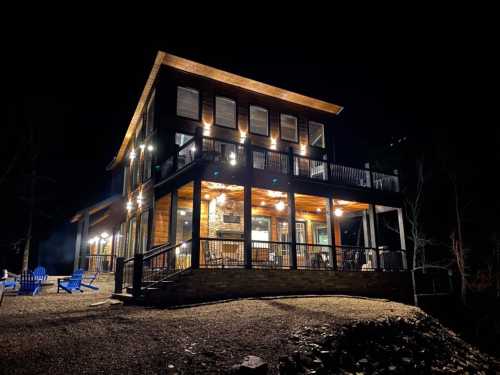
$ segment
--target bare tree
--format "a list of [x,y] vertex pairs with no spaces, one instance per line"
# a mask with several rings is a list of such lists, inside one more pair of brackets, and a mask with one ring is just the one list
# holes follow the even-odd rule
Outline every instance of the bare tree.
[[426,179],[424,172],[424,163],[423,158],[416,161],[416,169],[417,175],[414,195],[411,197],[407,197],[405,201],[405,211],[407,220],[409,224],[410,230],[407,236],[412,243],[413,246],[412,251],[412,280],[414,295],[414,302],[416,306],[418,304],[416,285],[414,273],[420,262],[422,267],[425,267],[425,247],[433,242],[426,234],[423,229],[422,216],[424,186]]

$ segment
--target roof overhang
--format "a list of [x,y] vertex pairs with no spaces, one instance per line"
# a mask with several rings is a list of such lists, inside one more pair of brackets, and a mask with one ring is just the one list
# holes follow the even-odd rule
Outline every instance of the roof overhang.
[[337,115],[344,109],[341,106],[290,91],[260,82],[202,64],[183,58],[174,55],[159,51],[156,56],[154,64],[140,98],[120,148],[116,156],[108,166],[107,170],[113,169],[116,165],[122,161],[129,143],[135,133],[135,129],[148,99],[161,66],[164,65],[186,72],[238,87],[246,90],[265,95],[324,112]]
[[110,197],[91,206],[86,208],[79,211],[72,217],[70,221],[71,223],[75,223],[81,220],[85,215],[87,213],[90,215],[94,214],[110,206],[115,202],[121,199],[121,195],[117,194]]

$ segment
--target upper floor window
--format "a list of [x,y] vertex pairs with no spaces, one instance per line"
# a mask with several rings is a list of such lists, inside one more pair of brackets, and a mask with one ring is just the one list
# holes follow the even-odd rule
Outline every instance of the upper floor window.
[[153,91],[152,95],[151,95],[147,106],[145,119],[146,123],[146,136],[147,136],[152,133],[152,132],[154,128],[154,110],[155,92]]
[[192,119],[199,120],[200,114],[199,91],[189,88],[179,86],[177,89],[177,108],[176,112],[178,116],[180,116]]
[[250,132],[254,134],[262,135],[267,136],[269,135],[269,121],[268,110],[264,108],[256,106],[250,106],[249,114]]
[[215,123],[218,125],[230,128],[236,128],[236,101],[223,97],[219,97],[217,96],[215,100]]
[[294,142],[298,142],[298,124],[297,117],[291,115],[285,114],[280,114],[280,132],[282,140]]
[[180,147],[181,147],[192,139],[193,137],[192,135],[181,133],[176,133],[175,136],[175,143]]
[[324,148],[325,146],[324,124],[313,121],[309,121],[309,145]]

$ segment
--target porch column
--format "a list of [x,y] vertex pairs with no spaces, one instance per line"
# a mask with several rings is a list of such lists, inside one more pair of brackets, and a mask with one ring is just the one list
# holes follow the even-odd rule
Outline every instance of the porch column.
[[[169,241],[172,246],[177,244],[176,238],[177,230],[177,218],[178,198],[177,189],[174,189],[171,193],[171,203],[170,218],[169,237]],[[175,251],[170,251],[167,261],[172,269],[175,268],[176,261],[175,256],[176,258]]]
[[375,268],[378,272],[380,269],[380,255],[379,250],[377,246],[378,243],[377,238],[377,225],[376,212],[375,205],[373,204],[369,204],[369,211],[370,231],[371,247],[375,249],[376,257],[376,261]]
[[334,211],[333,207],[332,198],[328,198],[327,205],[327,211],[328,215],[327,220],[327,228],[331,246],[331,261],[333,270],[337,270],[337,257],[336,246],[335,229],[334,231],[335,226]]
[[244,185],[244,260],[245,268],[252,269],[252,250],[251,233],[252,227],[251,218],[252,204],[251,200],[252,196],[252,186],[253,160],[253,156],[250,137],[246,137],[244,146],[245,148],[245,159],[246,163],[245,165],[246,171]]
[[79,268],[78,267],[80,256],[81,245],[82,241],[83,222],[84,221],[80,220],[78,222],[76,239],[75,246],[74,265],[73,269],[74,271]]
[[290,235],[291,243],[291,249],[290,253],[291,261],[291,269],[297,269],[297,263],[296,240],[296,220],[295,201],[294,190],[287,192],[288,200],[289,213],[288,230]]
[[83,266],[84,262],[85,259],[88,254],[89,244],[88,246],[89,235],[88,237],[89,231],[89,216],[90,216],[88,211],[85,211],[84,216],[82,237],[81,238],[79,263],[77,267],[80,268]]
[[192,233],[192,242],[191,247],[192,251],[191,262],[191,268],[195,269],[199,269],[200,253],[200,226],[201,218],[200,220],[201,212],[201,178],[197,177],[193,182],[193,202]]
[[406,247],[406,242],[404,226],[404,220],[403,211],[402,207],[397,209],[398,213],[398,217],[399,229],[400,239],[402,254],[402,263],[403,269],[407,270]]

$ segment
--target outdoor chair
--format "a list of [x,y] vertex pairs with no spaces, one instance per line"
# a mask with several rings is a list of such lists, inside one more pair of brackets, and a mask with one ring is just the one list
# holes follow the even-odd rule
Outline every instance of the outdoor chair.
[[209,241],[203,241],[202,244],[205,256],[205,262],[206,266],[211,267],[217,267],[221,266],[224,267],[224,260],[222,257],[216,256],[210,247],[210,245]]
[[31,295],[33,296],[39,293],[41,288],[41,280],[35,277],[31,271],[26,271],[21,274],[20,279],[20,287],[18,293],[20,295]]
[[34,269],[33,274],[35,278],[41,281],[43,281],[47,280],[48,276],[44,267],[40,266],[39,266]]
[[94,274],[86,277],[85,276],[83,277],[82,278],[81,286],[94,290],[100,290],[98,289],[100,288],[95,285],[93,285],[94,282],[97,278],[99,274],[99,272],[95,272]]
[[60,289],[62,289],[67,292],[71,294],[74,291],[78,291],[82,293],[83,293],[83,290],[81,290],[82,278],[80,277],[70,277],[72,278],[67,279],[69,278],[58,279],[57,288],[57,293],[59,293]]

